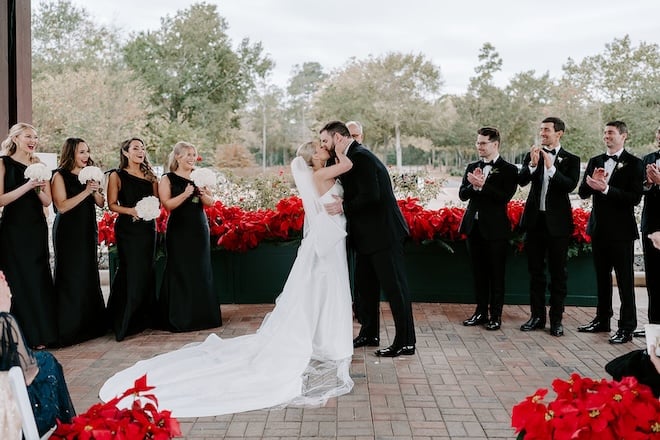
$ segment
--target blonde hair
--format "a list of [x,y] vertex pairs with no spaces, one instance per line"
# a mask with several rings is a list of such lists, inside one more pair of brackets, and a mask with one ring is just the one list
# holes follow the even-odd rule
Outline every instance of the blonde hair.
[[182,141],[176,143],[168,157],[168,167],[171,172],[175,172],[178,168],[178,163],[176,160],[177,157],[183,154],[185,150],[191,149],[197,152],[195,146],[190,143]]
[[309,166],[313,166],[312,158],[315,152],[316,152],[317,142],[313,141],[309,141],[299,146],[297,150],[296,155],[302,157]]
[[[23,133],[26,130],[31,129],[36,133],[35,127],[29,124],[25,123],[17,123],[10,128],[7,138],[0,144],[0,146],[4,153],[9,156],[13,155],[17,149],[17,144],[13,139]],[[31,161],[38,161],[38,158],[33,158],[33,154],[30,154]]]

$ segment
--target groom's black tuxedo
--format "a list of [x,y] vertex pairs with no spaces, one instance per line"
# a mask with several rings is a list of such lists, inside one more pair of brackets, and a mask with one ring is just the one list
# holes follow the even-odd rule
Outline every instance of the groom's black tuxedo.
[[[567,261],[569,240],[574,228],[571,203],[568,195],[578,186],[580,158],[560,147],[554,160],[555,172],[548,181],[543,210],[541,203],[544,178],[548,171],[545,166],[543,155],[540,155],[538,163],[533,173],[530,169],[531,155],[527,153],[519,174],[519,185],[523,187],[532,183],[520,224],[526,233],[525,252],[527,256],[530,279],[530,306],[532,318],[538,318],[542,323],[546,323],[545,299],[546,285],[550,291],[550,322],[556,326],[562,322],[565,298],[567,294]],[[547,256],[547,266],[550,277],[550,284],[546,279],[546,254]]]
[[612,307],[612,287],[611,272],[614,267],[617,278],[617,285],[621,301],[619,329],[632,332],[636,326],[636,312],[634,292],[633,265],[633,242],[639,236],[633,208],[640,202],[642,196],[644,172],[641,159],[623,150],[608,182],[609,188],[607,195],[592,189],[586,182],[586,177],[591,176],[596,168],[604,168],[607,157],[606,153],[592,157],[589,161],[579,191],[580,198],[592,197],[592,209],[586,231],[591,237],[597,284],[598,299],[596,320],[609,325],[609,321],[613,314]]
[[346,154],[353,164],[351,170],[339,177],[344,189],[343,209],[347,219],[348,243],[356,252],[355,285],[357,302],[356,311],[361,326],[360,335],[369,338],[379,338],[379,304],[381,289],[388,299],[395,323],[396,335],[392,345],[400,347],[414,345],[415,341],[414,326],[403,256],[403,242],[409,234],[408,228],[394,195],[389,174],[382,162],[370,151],[354,140],[348,148]]

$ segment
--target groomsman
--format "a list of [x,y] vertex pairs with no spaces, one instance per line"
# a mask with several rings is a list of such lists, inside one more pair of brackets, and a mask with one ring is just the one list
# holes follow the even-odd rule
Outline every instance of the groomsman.
[[472,265],[476,303],[476,310],[471,317],[462,322],[464,326],[471,326],[486,324],[487,330],[498,330],[501,326],[501,319],[505,289],[505,263],[511,232],[511,226],[507,214],[507,204],[516,192],[518,171],[516,166],[506,161],[499,155],[500,135],[496,128],[486,127],[479,129],[476,144],[480,160],[467,166],[459,191],[459,198],[464,201],[469,200],[468,206],[464,214],[459,231],[467,235],[467,246]]
[[633,261],[633,243],[639,236],[633,208],[641,201],[644,176],[642,161],[623,148],[628,135],[627,125],[621,121],[613,121],[606,124],[603,137],[608,153],[595,156],[589,160],[579,191],[580,198],[592,197],[592,209],[586,232],[592,237],[592,247],[596,275],[598,298],[596,317],[590,322],[577,328],[581,332],[610,332],[610,319],[613,315],[612,306],[612,284],[611,271],[615,270],[621,305],[617,332],[608,339],[611,344],[619,344],[631,341],[633,332],[637,323],[634,290]]
[[[642,243],[643,247],[645,268],[646,286],[648,297],[648,322],[654,324],[660,324],[660,270],[660,251],[653,244],[649,238],[649,234],[660,230],[660,126],[656,132],[656,146],[658,150],[643,157],[643,164],[645,172],[643,185],[644,205],[641,220]],[[640,332],[638,336],[643,336],[644,332]]]
[[521,332],[545,328],[546,322],[545,294],[546,290],[545,260],[546,256],[550,281],[548,286],[550,293],[549,306],[550,334],[558,337],[564,334],[562,323],[564,304],[567,293],[567,263],[569,239],[574,229],[569,194],[576,188],[579,178],[580,158],[561,147],[560,140],[565,131],[565,123],[557,117],[547,117],[541,123],[539,135],[541,146],[534,145],[526,156],[519,174],[519,183],[522,188],[531,182],[531,187],[520,224],[526,233],[525,244],[530,280],[530,300],[531,318],[520,327]]

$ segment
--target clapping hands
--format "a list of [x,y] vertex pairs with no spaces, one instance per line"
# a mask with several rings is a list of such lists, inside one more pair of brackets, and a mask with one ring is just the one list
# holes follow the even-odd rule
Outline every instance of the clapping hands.
[[476,189],[481,189],[485,182],[486,177],[483,172],[482,168],[477,167],[473,171],[468,173],[467,178],[468,182]]
[[660,184],[660,171],[655,163],[651,163],[653,164],[647,164],[646,169],[646,178],[647,184]]
[[608,175],[604,168],[596,168],[595,169],[591,176],[586,176],[586,182],[589,187],[596,191],[600,192],[604,192],[607,187],[607,179]]

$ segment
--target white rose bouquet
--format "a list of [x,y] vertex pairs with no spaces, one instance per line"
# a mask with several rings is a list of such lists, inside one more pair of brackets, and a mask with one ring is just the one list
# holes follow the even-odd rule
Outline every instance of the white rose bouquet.
[[137,202],[135,208],[137,212],[139,218],[143,220],[148,221],[155,219],[160,215],[160,203],[158,198],[154,196],[147,196]]
[[[30,180],[37,181],[46,181],[50,180],[51,176],[51,170],[48,169],[47,166],[42,163],[34,163],[27,167],[24,173],[24,177]],[[34,190],[38,193],[42,190],[39,187]]]
[[82,168],[78,175],[78,179],[82,185],[86,185],[89,180],[93,180],[99,183],[103,182],[104,175],[101,169],[95,166],[87,166]]
[[[217,176],[211,169],[207,168],[197,168],[192,171],[190,175],[191,179],[198,188],[209,187],[215,187],[217,180]],[[195,203],[199,203],[199,198],[197,195],[191,200]]]

